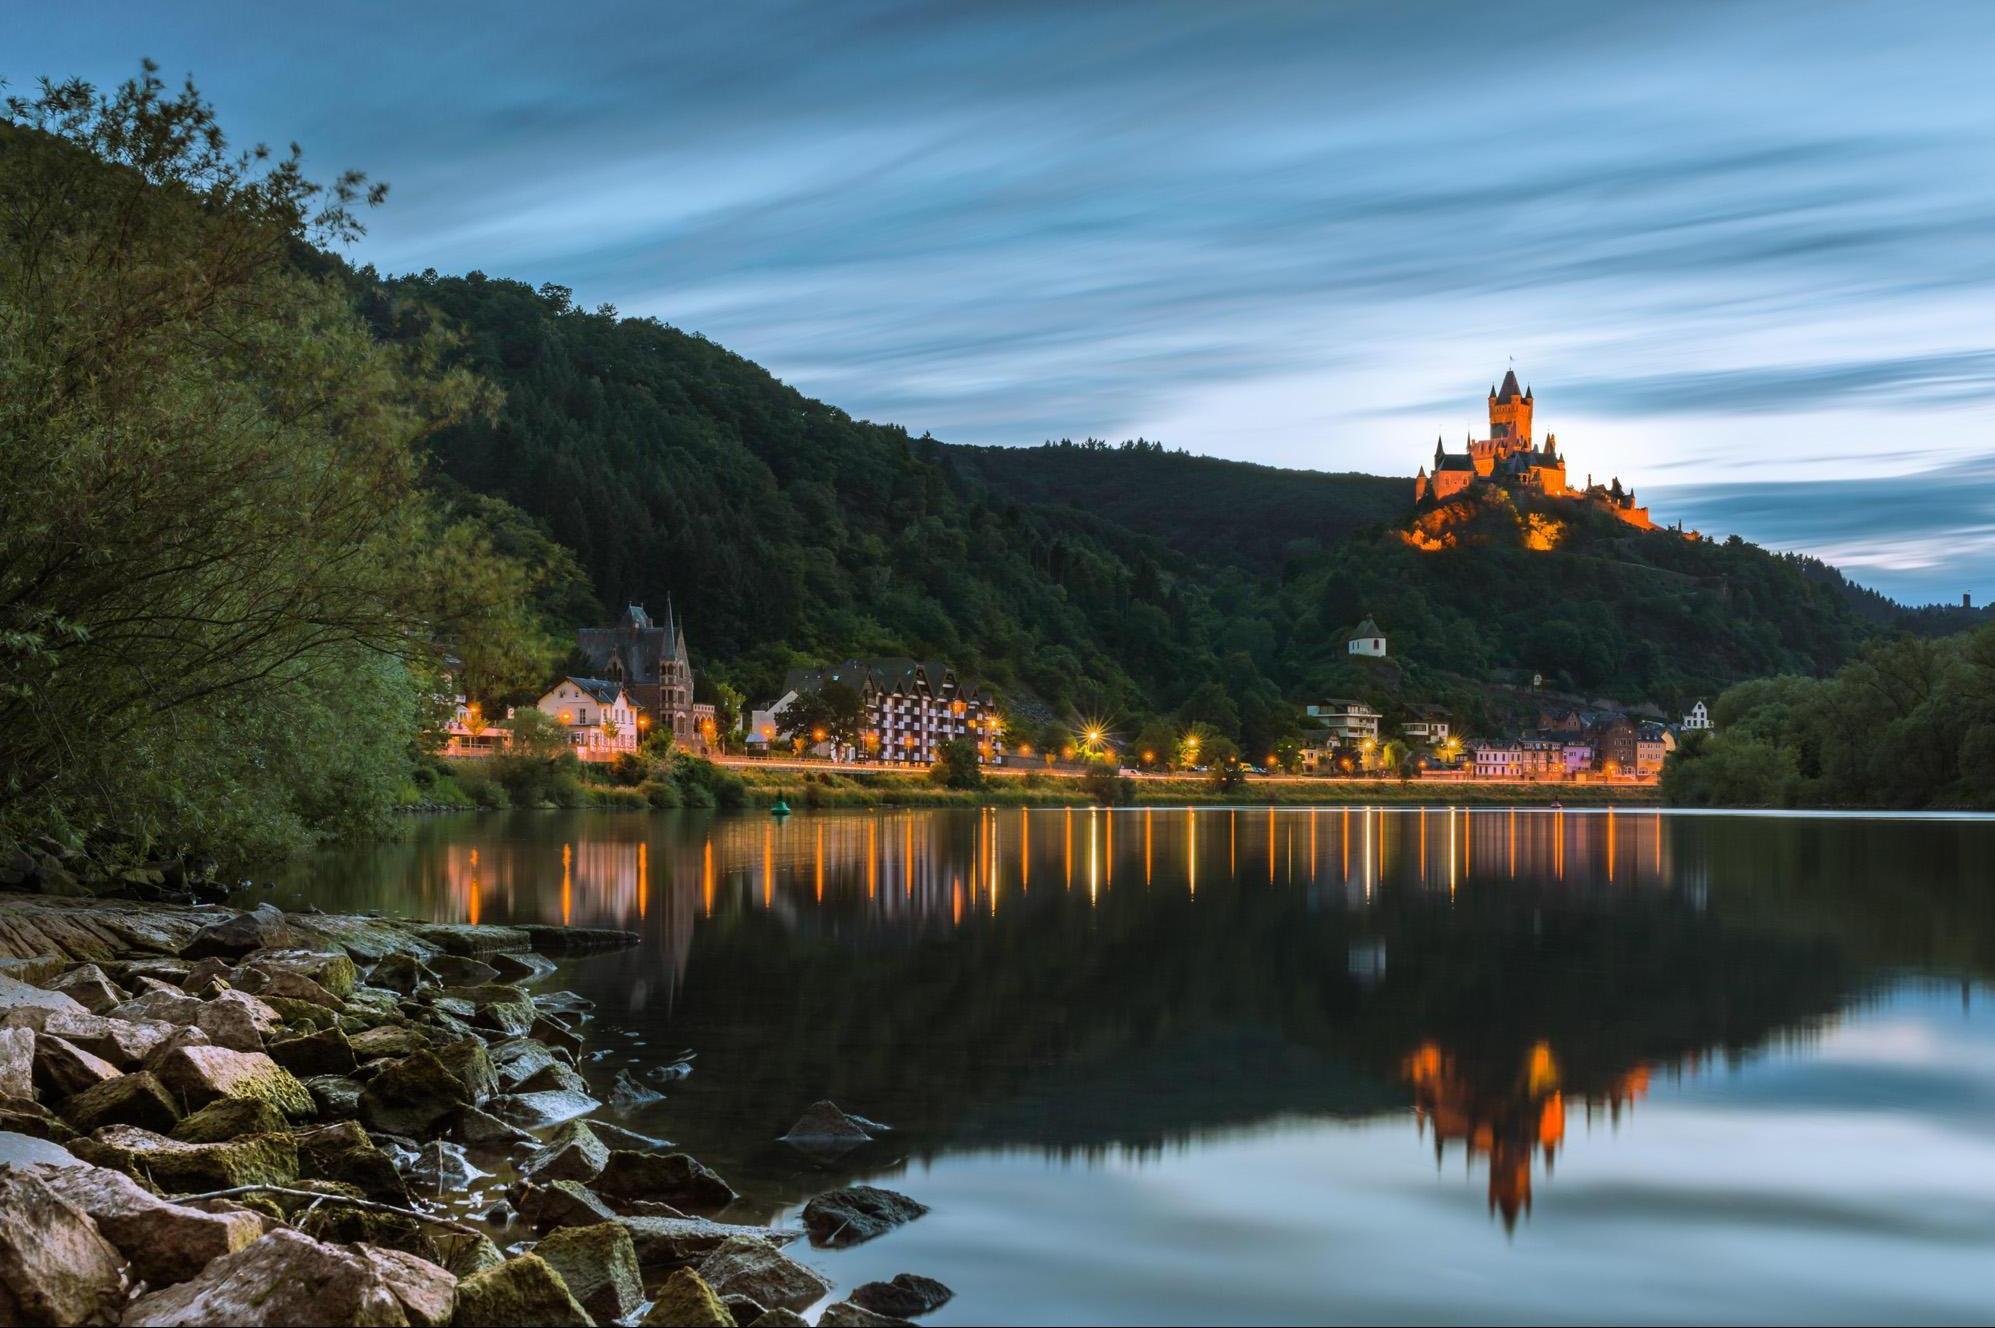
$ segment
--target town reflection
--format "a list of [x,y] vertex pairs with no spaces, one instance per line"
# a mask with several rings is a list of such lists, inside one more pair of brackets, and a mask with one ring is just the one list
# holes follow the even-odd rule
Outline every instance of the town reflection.
[[[673,1094],[659,1128],[696,1150],[792,1185],[794,1160],[769,1150],[797,1106],[824,1096],[895,1125],[902,1157],[989,1147],[1139,1153],[1300,1113],[1360,1118],[1401,1111],[1440,1154],[1459,1149],[1488,1174],[1488,1204],[1509,1224],[1526,1214],[1563,1148],[1572,1114],[1617,1122],[1651,1084],[1819,1033],[1870,991],[1882,966],[1923,963],[1919,939],[1987,955],[1988,823],[1782,821],[1670,816],[1653,810],[1343,808],[878,810],[790,817],[531,813],[426,822],[404,843],[314,859],[285,885],[325,907],[376,907],[476,922],[547,921],[638,930],[642,946],[584,964],[574,975],[605,1023],[643,1041],[699,1050],[702,1069]],[[1917,912],[1944,915],[1964,936],[1921,927]]]

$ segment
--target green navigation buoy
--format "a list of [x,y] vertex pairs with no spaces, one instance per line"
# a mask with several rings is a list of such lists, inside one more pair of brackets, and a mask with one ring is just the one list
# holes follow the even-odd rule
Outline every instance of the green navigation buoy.
[[772,806],[770,810],[772,815],[779,817],[791,815],[791,809],[786,802],[780,798]]

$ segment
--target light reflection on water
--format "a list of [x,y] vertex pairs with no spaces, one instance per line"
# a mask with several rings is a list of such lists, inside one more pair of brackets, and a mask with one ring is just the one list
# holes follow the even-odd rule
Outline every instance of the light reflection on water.
[[[1980,984],[1995,958],[1995,822],[1436,808],[908,811],[749,816],[528,813],[422,822],[405,842],[317,856],[281,884],[320,903],[479,921],[554,921],[638,930],[639,948],[575,964],[566,980],[598,1002],[599,1075],[688,1046],[699,1070],[628,1123],[671,1136],[736,1179],[747,1217],[773,1217],[835,1180],[897,1175],[938,1213],[881,1242],[820,1259],[842,1283],[908,1269],[944,1277],[964,1294],[932,1322],[1728,1317],[1976,1318],[1995,1311],[1975,1264],[1995,1252],[1995,1046]],[[898,1127],[889,1141],[830,1162],[806,1160],[771,1142],[806,1103],[823,1096]],[[1823,1258],[1835,1271],[1812,1281],[1797,1270]]]

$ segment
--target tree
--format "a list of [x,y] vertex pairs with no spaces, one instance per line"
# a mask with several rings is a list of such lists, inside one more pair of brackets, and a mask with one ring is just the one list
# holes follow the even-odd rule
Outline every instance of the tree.
[[1210,785],[1217,792],[1232,793],[1245,785],[1247,774],[1246,764],[1242,761],[1237,744],[1221,734],[1207,739],[1202,745],[1203,759],[1207,767]]
[[1139,763],[1146,769],[1169,765],[1173,761],[1178,746],[1179,736],[1175,725],[1165,719],[1157,718],[1145,723],[1139,730],[1133,745]]
[[938,750],[938,759],[930,769],[930,778],[933,783],[952,789],[974,789],[982,786],[984,778],[975,744],[966,738],[957,737],[943,744]]
[[828,742],[837,747],[852,747],[858,744],[865,717],[863,701],[858,691],[849,684],[834,681],[799,695],[782,713],[777,722],[778,734],[807,746]]
[[1289,735],[1276,741],[1273,754],[1280,768],[1288,774],[1295,774],[1302,766],[1303,744],[1297,736]]
[[[469,375],[438,368],[438,335],[383,346],[356,315],[335,264],[304,272],[298,255],[359,234],[358,210],[383,194],[352,172],[322,186],[305,178],[298,157],[233,151],[192,85],[172,95],[151,66],[109,95],[79,81],[42,84],[37,95],[10,99],[0,120],[0,437],[7,439],[0,502],[0,834],[36,829],[185,845],[198,838],[228,858],[289,846],[352,824],[360,803],[327,801],[318,769],[295,762],[297,735],[342,728],[354,738],[345,766],[355,795],[382,816],[410,767],[429,698],[447,692],[439,668],[453,648],[518,632],[521,577],[476,526],[453,520],[424,488],[420,441],[478,400]],[[382,764],[362,771],[351,765],[361,752]]]

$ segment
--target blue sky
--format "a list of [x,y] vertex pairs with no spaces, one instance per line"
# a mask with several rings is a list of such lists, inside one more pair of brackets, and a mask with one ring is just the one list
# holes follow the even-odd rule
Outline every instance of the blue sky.
[[1145,435],[1197,452],[1319,469],[1405,473],[1479,424],[1484,392],[1513,359],[1577,471],[1631,482],[1662,518],[1830,556],[1858,578],[1909,600],[1995,597],[1995,80],[1995,5],[1619,5],[1089,4],[41,5],[13,9],[0,72],[17,87],[46,72],[116,81],[150,54],[170,77],[193,72],[239,138],[300,142],[323,173],[356,165],[393,187],[355,256],[389,270],[482,271],[573,286],[578,297],[698,330],[850,412],[973,443]]

